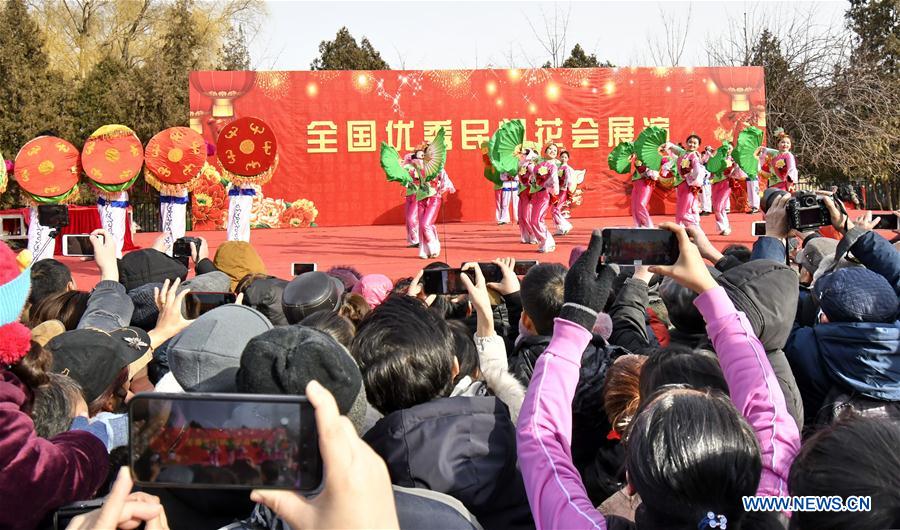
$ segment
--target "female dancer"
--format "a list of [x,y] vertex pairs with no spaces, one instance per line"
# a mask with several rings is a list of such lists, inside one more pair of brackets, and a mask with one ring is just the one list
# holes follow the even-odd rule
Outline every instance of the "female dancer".
[[702,140],[695,134],[690,134],[686,140],[686,149],[682,149],[678,146],[670,143],[666,144],[669,154],[677,157],[675,169],[676,175],[675,179],[676,193],[676,213],[675,222],[684,226],[694,225],[699,227],[699,207],[697,197],[702,185],[703,179],[706,173],[704,165],[705,161],[703,156],[697,150]]
[[564,215],[564,209],[570,194],[570,190],[573,190],[577,184],[577,171],[572,168],[568,164],[570,156],[569,151],[562,149],[559,155],[560,165],[559,170],[559,194],[554,199],[552,207],[552,214],[556,229],[555,235],[564,236],[572,229],[572,225]]
[[545,159],[535,167],[531,197],[531,210],[530,225],[539,246],[538,251],[543,253],[555,251],[555,242],[551,233],[547,228],[544,218],[549,208],[551,195],[555,196],[559,194],[559,180],[558,173],[561,163],[558,159],[559,147],[554,143],[548,143],[544,148]]
[[[405,219],[407,239],[407,247],[411,248],[420,246],[419,231],[418,202],[416,196],[417,189],[411,180],[404,185],[405,189]],[[404,156],[403,163],[404,169],[408,170],[412,178],[415,174],[415,170],[412,161],[416,153],[410,153]]]
[[730,224],[727,215],[727,206],[732,192],[730,179],[739,180],[746,180],[747,176],[745,172],[735,163],[731,155],[733,147],[730,143],[725,142],[720,150],[724,159],[723,161],[724,167],[721,171],[714,173],[711,180],[712,184],[712,205],[716,220],[716,225],[720,235],[726,236],[731,234]]
[[412,162],[414,167],[415,181],[419,190],[416,195],[418,199],[417,205],[419,232],[419,257],[423,259],[437,258],[440,253],[440,243],[435,222],[445,193],[455,193],[455,188],[445,170],[441,168],[439,173],[432,179],[426,181],[425,162],[426,154],[430,148],[430,144],[423,144],[416,149]]
[[632,155],[635,171],[632,176],[632,215],[636,228],[644,227],[653,228],[653,223],[648,210],[648,204],[654,188],[660,177],[660,173],[645,166],[642,161],[638,160],[636,156]]
[[531,225],[531,216],[532,212],[531,197],[531,190],[535,177],[534,171],[536,166],[536,162],[539,156],[535,150],[527,146],[523,151],[520,159],[518,176],[519,180],[518,203],[518,225],[520,229],[521,242],[527,244],[533,244],[537,243],[537,238]]
[[775,134],[777,139],[777,153],[774,155],[772,165],[774,179],[770,176],[770,183],[771,187],[782,189],[789,192],[793,192],[798,180],[798,174],[795,157],[790,151],[792,144],[792,139],[782,129],[778,129]]

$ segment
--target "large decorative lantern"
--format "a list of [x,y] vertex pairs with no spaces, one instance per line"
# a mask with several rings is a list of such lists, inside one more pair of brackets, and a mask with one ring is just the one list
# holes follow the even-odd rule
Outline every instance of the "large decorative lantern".
[[711,78],[719,89],[731,96],[731,110],[737,112],[746,112],[750,110],[750,103],[749,96],[760,88],[764,82],[763,69],[759,67],[723,67],[711,69]]
[[212,118],[230,118],[234,116],[234,109],[233,104],[235,100],[245,94],[254,85],[255,77],[255,72],[251,71],[199,71],[190,73],[190,83],[201,93],[212,100]]

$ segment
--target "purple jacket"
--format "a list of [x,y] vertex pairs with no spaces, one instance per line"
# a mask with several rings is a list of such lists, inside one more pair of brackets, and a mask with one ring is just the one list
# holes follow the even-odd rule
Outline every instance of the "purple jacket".
[[[538,361],[519,416],[517,435],[519,461],[534,519],[538,528],[607,528],[604,516],[594,508],[587,495],[579,474],[573,464],[570,450],[572,425],[571,403],[578,379],[581,353],[591,337],[590,332],[571,322],[557,318],[551,343]],[[753,428],[761,447],[762,472],[757,494],[766,496],[787,495],[787,480],[790,467],[799,449],[800,437],[795,423],[788,414],[784,398],[764,350],[743,313],[738,312],[721,286],[697,297],[695,304],[707,323],[707,330],[717,352],[734,404]]]
[[78,500],[91,498],[107,478],[109,463],[106,447],[98,438],[86,431],[68,431],[48,440],[37,437],[31,418],[22,410],[28,400],[27,389],[15,375],[4,369],[0,369],[0,498],[5,509],[0,510],[0,529],[30,529],[36,527],[42,518],[56,508]]

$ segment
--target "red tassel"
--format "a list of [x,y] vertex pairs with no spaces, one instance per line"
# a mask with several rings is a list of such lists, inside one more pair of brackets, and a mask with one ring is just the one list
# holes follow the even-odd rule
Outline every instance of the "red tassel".
[[31,330],[19,322],[13,322],[0,327],[0,364],[9,365],[14,365],[28,353],[31,347]]

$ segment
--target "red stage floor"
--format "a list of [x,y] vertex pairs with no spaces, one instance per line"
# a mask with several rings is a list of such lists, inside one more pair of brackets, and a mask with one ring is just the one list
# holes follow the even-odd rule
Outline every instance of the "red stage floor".
[[[263,230],[252,230],[251,241],[267,265],[270,274],[289,279],[291,262],[317,262],[320,271],[336,265],[352,265],[364,273],[382,273],[394,279],[415,274],[427,261],[417,258],[417,248],[405,248],[405,228],[401,226],[375,226]],[[631,217],[573,219],[574,229],[566,236],[557,238],[557,250],[550,254],[538,254],[535,246],[520,244],[516,225],[498,226],[492,223],[450,223],[439,227],[442,241],[442,254],[439,259],[455,266],[466,260],[489,260],[499,256],[506,256],[567,264],[572,247],[587,244],[591,230],[598,227],[631,226]],[[713,216],[702,216],[702,226],[714,244],[720,248],[732,243],[739,243],[751,246],[754,240],[750,233],[751,221],[761,220],[761,214],[731,214],[732,233],[729,237],[718,236]],[[97,274],[93,262],[84,262],[77,258],[57,257],[72,268],[80,289],[89,289],[97,282]],[[191,232],[208,239],[213,256],[217,246],[225,240],[225,231]],[[145,247],[151,246],[158,233],[142,233],[135,236],[135,244]],[[658,215],[653,221],[658,223],[668,219]]]

